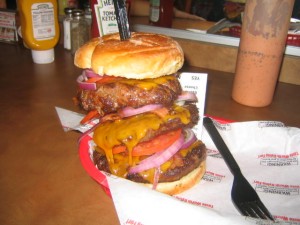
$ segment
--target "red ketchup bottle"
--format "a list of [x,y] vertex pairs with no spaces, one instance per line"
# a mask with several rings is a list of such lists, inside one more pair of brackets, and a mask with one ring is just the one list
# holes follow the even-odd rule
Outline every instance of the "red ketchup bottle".
[[150,14],[149,16],[150,24],[156,26],[164,27],[168,27],[168,28],[172,27],[173,13],[173,0],[150,0]]
[[92,10],[92,16],[91,31],[91,36],[92,38],[97,37],[101,36],[100,35],[98,27],[96,15],[94,5],[98,3],[98,1],[96,0],[90,0],[90,6]]
[[[100,35],[99,29],[100,28],[98,27],[102,25],[98,25],[96,14],[95,7],[95,5],[98,5],[100,1],[104,1],[102,0],[89,0],[91,9],[92,9],[92,15],[91,32],[91,36],[92,38],[101,36]],[[127,9],[127,16],[129,19],[130,12],[131,0],[125,0]]]

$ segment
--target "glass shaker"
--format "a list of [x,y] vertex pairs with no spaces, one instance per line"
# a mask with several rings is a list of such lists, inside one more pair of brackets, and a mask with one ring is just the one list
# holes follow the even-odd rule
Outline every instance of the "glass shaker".
[[84,4],[84,11],[85,19],[87,20],[89,32],[89,40],[91,37],[91,32],[92,16],[92,10],[89,3],[85,3],[87,4]]
[[72,14],[73,8],[66,8],[64,9],[65,15],[65,17],[63,21],[64,35],[64,48],[68,50],[71,50],[71,32],[70,30],[71,26]]
[[73,18],[71,21],[71,53],[74,54],[75,54],[76,50],[89,40],[89,27],[87,21],[84,16],[84,12],[83,10],[75,9],[72,13]]

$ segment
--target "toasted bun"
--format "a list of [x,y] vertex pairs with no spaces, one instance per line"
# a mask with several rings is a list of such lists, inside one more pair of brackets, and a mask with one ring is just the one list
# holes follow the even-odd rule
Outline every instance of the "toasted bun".
[[85,69],[86,68],[91,68],[91,58],[96,46],[103,41],[101,38],[94,38],[88,42],[76,51],[74,59],[74,63],[77,67]]
[[81,68],[92,68],[94,72],[102,75],[106,75],[137,79],[154,78],[175,73],[182,67],[184,59],[183,52],[181,48],[177,42],[169,37],[163,35],[147,33],[133,32],[130,39],[123,41],[121,41],[118,33],[108,35],[98,38],[93,39],[78,49],[75,55],[74,62],[75,65]]
[[[198,167],[185,176],[183,177],[179,180],[172,182],[158,183],[156,190],[163,193],[170,195],[175,195],[183,192],[189,189],[198,183],[202,178],[206,170],[206,160],[204,160]],[[152,184],[142,184],[150,188],[152,188]]]

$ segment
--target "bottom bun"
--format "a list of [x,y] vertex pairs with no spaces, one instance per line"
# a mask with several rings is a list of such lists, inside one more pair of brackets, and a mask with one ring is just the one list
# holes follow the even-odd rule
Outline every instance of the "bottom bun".
[[[179,180],[172,182],[158,183],[158,184],[155,190],[169,195],[175,195],[183,192],[189,189],[198,183],[202,178],[206,170],[206,161],[204,160],[200,165],[200,166],[195,169],[185,176],[183,177]],[[150,188],[152,188],[152,184],[142,184]]]

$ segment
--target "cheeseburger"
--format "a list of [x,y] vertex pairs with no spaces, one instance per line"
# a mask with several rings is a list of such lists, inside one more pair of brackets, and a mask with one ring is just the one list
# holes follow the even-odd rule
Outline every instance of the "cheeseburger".
[[172,195],[180,193],[195,185],[202,177],[205,171],[206,151],[205,145],[198,139],[191,129],[198,123],[199,117],[198,109],[195,104],[197,100],[194,94],[182,91],[178,78],[177,71],[182,67],[184,58],[182,49],[176,41],[166,36],[157,34],[133,32],[129,40],[120,40],[119,34],[113,34],[93,39],[77,50],[74,61],[75,65],[83,69],[83,73],[78,78],[78,91],[77,100],[80,106],[88,112],[82,123],[85,123],[92,119],[97,118],[101,121],[93,128],[93,140],[96,146],[92,159],[99,170],[143,184],[161,192]]

